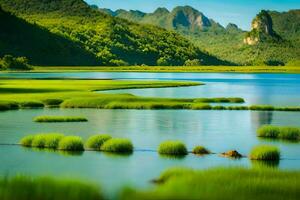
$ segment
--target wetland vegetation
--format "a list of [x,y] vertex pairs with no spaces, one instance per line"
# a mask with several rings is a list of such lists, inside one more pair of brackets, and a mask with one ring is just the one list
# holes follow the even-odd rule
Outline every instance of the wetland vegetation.
[[87,122],[88,120],[88,119],[84,117],[68,116],[38,116],[33,119],[34,122],[45,123],[50,123],[67,122]]
[[270,125],[266,125],[261,127],[257,130],[257,136],[259,137],[266,138],[270,138],[288,140],[300,140],[300,128],[294,127],[283,127]]

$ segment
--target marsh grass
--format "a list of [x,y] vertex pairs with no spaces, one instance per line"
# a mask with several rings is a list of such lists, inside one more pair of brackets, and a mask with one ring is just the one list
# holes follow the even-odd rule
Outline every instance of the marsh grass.
[[103,143],[100,149],[102,150],[100,151],[115,153],[122,153],[127,154],[132,153],[134,148],[132,143],[131,141],[127,139],[117,138],[112,138],[114,139],[110,139]]
[[249,156],[251,160],[264,160],[268,161],[280,160],[280,151],[276,146],[266,145],[260,145],[255,147],[251,150],[251,151]]
[[43,134],[24,136],[26,137],[22,138],[20,142],[22,146],[29,147],[44,148],[57,149],[59,141],[65,136],[63,134],[55,133],[51,133],[49,134]]
[[77,136],[67,136],[63,138],[59,141],[58,148],[59,150],[70,151],[84,151],[84,145],[82,140],[83,139]]
[[45,105],[40,101],[24,101],[19,103],[20,108],[43,108]]
[[44,106],[51,107],[57,107],[65,100],[61,99],[45,99],[41,101],[46,105]]
[[90,137],[87,141],[86,143],[86,147],[92,149],[96,150],[100,150],[102,145],[103,145],[103,143],[113,138],[109,135],[105,134],[98,134],[100,135],[95,135]]
[[19,107],[18,103],[11,101],[0,101],[0,111],[12,110],[16,109],[20,108]]
[[3,200],[54,200],[83,200],[81,199],[90,200],[103,200],[104,198],[99,188],[95,185],[77,180],[66,179],[64,180],[59,180],[48,177],[37,178],[33,178],[24,176],[17,176],[12,178],[8,177],[4,178],[0,178],[0,199]]
[[300,140],[300,128],[292,127],[284,127],[269,125],[264,125],[257,130],[257,135],[258,137],[269,138],[279,139],[288,140]]
[[200,103],[194,103],[196,104],[192,104],[191,107],[192,110],[211,110],[212,108],[213,107],[208,104]]
[[158,148],[158,153],[162,155],[176,155],[180,156],[183,155],[187,155],[188,153],[186,146],[181,142],[179,141],[165,141],[160,144]]
[[194,147],[194,148],[192,152],[194,154],[201,155],[210,154],[210,151],[204,147],[202,146],[198,146]]
[[272,199],[280,200],[279,199],[295,200],[300,194],[299,188],[300,186],[300,172],[281,171],[270,168],[256,168],[252,169],[236,168],[219,168],[204,170],[194,170],[183,168],[169,169],[163,173],[158,180],[160,180],[156,186],[147,190],[125,189],[122,195],[122,200],[129,200],[145,199],[149,200],[162,199],[189,199],[193,200],[204,199],[212,199],[251,200],[255,199],[259,200]]
[[84,117],[70,116],[39,116],[35,118],[34,117],[34,122],[38,122],[42,123],[45,122],[43,123],[47,122],[50,123],[67,122],[85,122],[89,121]]
[[20,140],[20,144],[25,147],[31,147],[32,146],[32,142],[34,138],[34,136],[33,135],[29,135],[24,137]]

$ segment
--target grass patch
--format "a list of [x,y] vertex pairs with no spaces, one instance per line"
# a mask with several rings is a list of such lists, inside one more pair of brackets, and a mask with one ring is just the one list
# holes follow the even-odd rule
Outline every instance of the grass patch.
[[195,154],[202,155],[206,154],[210,154],[210,151],[204,147],[202,146],[197,146],[193,149],[192,153]]
[[131,141],[127,139],[118,138],[115,138],[108,140],[102,144],[101,149],[101,151],[116,153],[132,153],[134,148],[132,143]]
[[46,105],[44,106],[51,107],[57,107],[65,100],[59,99],[44,99],[42,102]]
[[20,108],[19,107],[18,103],[10,101],[0,101],[0,111],[12,110],[16,109]]
[[85,122],[89,121],[87,119],[83,117],[67,116],[39,116],[35,118],[34,117],[34,122],[41,122],[39,123],[46,122],[52,123],[57,122],[55,123],[60,122]]
[[187,155],[188,153],[186,146],[181,142],[179,141],[166,141],[160,144],[158,149],[158,153],[164,155],[179,155],[177,156],[183,155]]
[[70,151],[84,151],[84,145],[82,140],[83,139],[77,136],[67,136],[63,138],[62,138],[59,143],[58,148],[59,150]]
[[64,136],[63,134],[55,133],[51,133],[49,134],[45,134],[31,135],[23,137],[20,142],[21,145],[27,147],[46,148],[56,149],[58,148],[58,144],[60,141]]
[[24,101],[19,103],[20,108],[43,108],[45,106],[42,102],[38,101]]
[[292,127],[283,127],[268,125],[267,125],[260,127],[257,131],[257,135],[258,137],[269,138],[279,139],[290,140],[300,140],[300,128]]
[[267,160],[265,161],[271,160],[269,161],[275,160],[279,160],[280,158],[280,151],[276,146],[264,145],[260,145],[255,147],[251,150],[250,156],[249,156],[251,160]]
[[104,199],[103,196],[98,187],[92,184],[88,184],[77,180],[58,180],[48,177],[36,178],[32,178],[24,176],[17,176],[12,178],[0,178],[0,199],[3,200],[42,200],[40,199],[47,200],[63,200],[83,200],[81,199],[90,200],[100,200]]
[[125,200],[145,199],[149,200],[160,199],[188,199],[192,200],[205,199],[212,199],[251,200],[256,199],[258,200],[273,199],[277,200],[282,199],[295,200],[300,194],[299,188],[300,186],[300,172],[281,171],[269,168],[259,169],[229,168],[219,168],[204,170],[194,170],[183,168],[178,168],[165,171],[160,177],[160,182],[153,188],[146,190],[142,190],[128,189],[123,192],[122,199]]
[[226,98],[222,97],[224,98],[198,98],[193,101],[196,103],[243,103],[245,102],[243,98],[239,98],[235,97],[231,98]]
[[101,135],[96,135],[92,136],[88,139],[86,143],[86,147],[89,148],[96,150],[100,150],[102,145],[103,145],[103,143],[111,139],[112,137],[110,135],[104,134],[99,134]]

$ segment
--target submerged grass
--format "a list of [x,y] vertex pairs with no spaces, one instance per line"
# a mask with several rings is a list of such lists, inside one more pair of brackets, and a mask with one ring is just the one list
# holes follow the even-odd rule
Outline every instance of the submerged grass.
[[290,140],[300,140],[300,128],[292,127],[283,127],[270,125],[266,125],[261,127],[257,130],[257,135],[258,137],[269,138],[279,139]]
[[249,156],[251,160],[267,160],[265,161],[279,160],[280,158],[280,151],[276,146],[264,145],[260,145],[255,147],[251,150],[250,156]]
[[103,145],[103,143],[113,138],[109,135],[105,134],[98,134],[100,135],[96,135],[92,136],[88,139],[86,143],[86,147],[89,148],[96,150],[100,150],[102,145]]
[[229,168],[220,168],[204,170],[194,170],[183,168],[177,168],[165,171],[160,177],[156,187],[143,191],[131,189],[128,189],[123,192],[122,199],[125,200],[133,200],[142,199],[146,200],[167,199],[187,199],[191,200],[210,199],[251,200],[255,199],[259,200],[272,199],[278,200],[283,199],[292,200],[296,199],[300,194],[300,172],[295,172],[281,171],[269,168],[259,169]]
[[127,154],[128,153],[132,153],[134,148],[132,143],[131,141],[127,139],[117,138],[112,138],[114,139],[110,139],[103,143],[100,149],[101,149],[101,151],[109,152],[114,153],[123,153]]
[[90,200],[100,200],[104,199],[103,195],[98,187],[92,184],[85,183],[77,180],[58,180],[48,177],[36,178],[32,178],[24,176],[18,176],[10,178],[0,178],[0,199],[3,200],[54,200],[83,200],[81,199]]
[[55,122],[87,122],[88,120],[84,117],[68,116],[39,116],[35,118],[34,117],[34,122],[41,122],[39,123],[46,122],[52,123]]
[[180,156],[183,155],[187,155],[188,153],[186,146],[181,142],[179,141],[165,141],[160,144],[158,148],[158,153],[164,155],[176,155]]

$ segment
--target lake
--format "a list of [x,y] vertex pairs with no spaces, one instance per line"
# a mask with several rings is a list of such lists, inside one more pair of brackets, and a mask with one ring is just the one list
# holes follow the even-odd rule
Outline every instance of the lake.
[[[156,177],[165,169],[176,166],[184,166],[196,168],[205,168],[221,166],[237,166],[256,167],[260,163],[253,163],[246,158],[235,160],[221,157],[216,154],[201,157],[190,155],[180,159],[161,157],[155,152],[160,142],[167,140],[180,140],[184,142],[190,151],[195,145],[203,145],[217,154],[234,148],[244,155],[248,154],[252,147],[258,144],[274,144],[281,149],[282,159],[277,167],[283,169],[300,169],[300,143],[295,143],[270,140],[263,140],[256,137],[256,129],[262,125],[267,124],[286,126],[300,126],[300,112],[221,111],[161,110],[109,110],[87,109],[29,109],[0,112],[0,140],[2,144],[10,144],[17,143],[24,135],[39,133],[59,132],[69,135],[77,135],[86,139],[93,134],[106,133],[116,137],[123,137],[131,139],[136,150],[131,156],[119,156],[96,152],[87,152],[77,155],[69,155],[58,152],[43,151],[8,145],[0,145],[0,175],[28,174],[33,176],[42,175],[52,175],[60,177],[76,177],[95,182],[101,184],[107,194],[112,195],[125,184],[141,187],[149,186],[150,180]],[[101,73],[81,72],[81,73],[2,73],[0,77],[29,78],[84,78],[115,79],[184,80],[205,82],[204,86],[176,88],[105,91],[116,93],[130,93],[146,96],[175,97],[244,97],[247,104],[267,104],[288,106],[300,106],[300,75],[288,74],[208,74],[186,73]],[[87,117],[90,122],[82,123],[38,124],[31,120],[38,115],[78,115]]]

